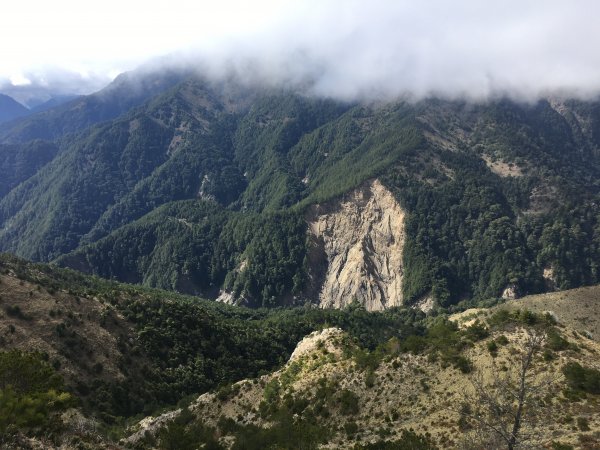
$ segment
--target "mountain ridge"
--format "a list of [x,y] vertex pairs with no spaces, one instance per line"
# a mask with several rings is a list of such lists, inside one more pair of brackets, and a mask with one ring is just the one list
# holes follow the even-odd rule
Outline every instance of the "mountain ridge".
[[[139,77],[156,90],[127,96],[138,106],[119,100],[107,110],[118,117],[93,125],[94,107],[83,104],[83,119],[51,132],[59,149],[37,164],[21,157],[28,168],[0,201],[0,248],[31,259],[69,264],[105,276],[215,298],[223,291],[254,306],[317,302],[307,283],[327,266],[310,267],[308,226],[302,216],[306,209],[342,196],[370,180],[379,180],[406,213],[403,222],[407,238],[395,270],[403,269],[401,301],[408,304],[431,298],[442,309],[462,301],[478,301],[511,292],[520,295],[548,290],[544,273],[552,271],[554,287],[561,289],[600,282],[593,261],[600,256],[597,205],[600,169],[600,107],[593,102],[546,100],[524,105],[505,99],[476,103],[430,99],[412,104],[400,101],[374,105],[343,103],[283,90],[210,83],[195,74],[149,74],[125,75],[106,89],[109,101]],[[69,121],[73,103],[39,115],[34,121]],[[270,222],[272,242],[256,228]],[[14,137],[24,129],[22,122],[6,132]],[[126,235],[136,243],[130,247],[120,244]],[[365,274],[380,284],[381,274]],[[204,213],[212,208],[215,220]]]
[[7,95],[0,93],[0,124],[5,122],[9,122],[15,120],[19,118],[27,115],[30,113],[29,109],[24,106],[11,97]]
[[[33,264],[8,255],[0,255],[0,324],[6,331],[1,337],[0,361],[32,361],[65,378],[62,399],[77,398],[65,408],[55,399],[41,416],[55,419],[44,423],[41,430],[53,430],[52,439],[40,432],[40,422],[29,421],[25,412],[1,418],[0,431],[19,416],[20,426],[0,436],[3,445],[24,448],[74,446],[89,448],[192,448],[200,443],[218,444],[217,448],[264,448],[265,442],[291,447],[369,448],[375,442],[397,448],[410,442],[419,449],[457,448],[475,437],[483,448],[494,448],[495,436],[482,432],[463,402],[471,402],[472,408],[486,407],[475,388],[481,375],[489,394],[505,395],[494,386],[494,369],[510,383],[527,346],[527,336],[545,336],[536,350],[532,370],[526,373],[527,386],[540,386],[531,397],[519,437],[541,445],[559,444],[585,448],[597,445],[597,381],[600,377],[598,336],[589,336],[587,317],[572,315],[580,306],[587,316],[598,317],[598,286],[524,298],[518,303],[508,302],[484,311],[465,313],[459,326],[457,316],[427,316],[410,308],[368,313],[356,305],[340,310],[309,308],[281,309],[246,309],[138,286],[121,284],[44,264]],[[590,374],[590,383],[581,380],[581,373]],[[0,363],[0,374],[6,374],[7,366]],[[13,364],[8,370],[24,370]],[[544,382],[550,373],[552,383]]]

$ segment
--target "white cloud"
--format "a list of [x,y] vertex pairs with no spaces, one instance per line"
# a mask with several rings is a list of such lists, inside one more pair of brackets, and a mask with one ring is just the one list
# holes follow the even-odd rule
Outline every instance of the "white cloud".
[[12,75],[9,81],[14,86],[26,86],[31,84],[31,80],[20,74],[16,74]]
[[483,97],[506,94],[529,98],[558,91],[572,95],[587,96],[600,93],[600,28],[596,24],[600,11],[600,3],[592,0],[531,0],[492,2],[469,0],[361,0],[255,0],[251,2],[239,0],[211,1],[176,0],[140,3],[123,0],[86,1],[63,0],[3,4],[3,24],[9,24],[0,29],[0,41],[12,44],[0,46],[0,78],[31,77],[30,73],[43,73],[50,66],[81,74],[82,80],[112,77],[119,70],[129,69],[152,57],[175,52],[191,61],[202,59],[214,75],[233,68],[246,78],[277,83],[297,83],[310,81],[316,93],[344,98],[361,96],[432,95]]

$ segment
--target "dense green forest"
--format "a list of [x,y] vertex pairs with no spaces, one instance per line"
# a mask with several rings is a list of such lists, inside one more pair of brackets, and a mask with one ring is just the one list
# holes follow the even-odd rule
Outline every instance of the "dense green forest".
[[52,261],[109,278],[214,298],[223,290],[252,306],[271,306],[314,301],[305,294],[311,272],[304,214],[308,206],[335,198],[373,178],[379,178],[407,211],[403,293],[409,303],[431,294],[441,306],[498,297],[509,286],[520,295],[556,288],[562,289],[599,282],[600,230],[598,221],[600,110],[595,102],[566,101],[557,106],[545,99],[529,105],[502,100],[481,104],[435,100],[368,105],[344,103],[309,97],[297,92],[209,83],[197,75],[143,73],[126,75],[100,93],[20,120],[0,130],[0,170],[7,174],[0,189],[0,249],[32,260]]

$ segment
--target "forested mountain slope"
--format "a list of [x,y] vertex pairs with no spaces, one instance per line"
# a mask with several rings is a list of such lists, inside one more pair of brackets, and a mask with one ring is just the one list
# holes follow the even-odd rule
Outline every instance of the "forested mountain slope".
[[[199,76],[144,75],[140,94],[121,101],[111,100],[106,114],[97,114],[94,95],[40,114],[1,131],[5,142],[16,141],[31,147],[30,137],[51,139],[58,150],[37,158],[34,151],[8,147],[6,161],[26,161],[27,170],[6,185],[6,195],[0,201],[0,249],[34,260],[53,261],[106,277],[253,305],[274,305],[313,302],[323,305],[336,303],[326,272],[334,267],[357,278],[352,296],[375,309],[400,302],[447,306],[469,299],[477,300],[573,287],[600,282],[596,263],[600,260],[599,189],[600,103],[549,99],[526,105],[503,99],[479,104],[431,99],[415,103],[351,104],[307,96],[299,92],[208,82]],[[398,231],[381,228],[382,207],[372,209],[362,234],[348,229],[353,214],[360,217],[364,208],[346,202],[375,184],[396,215]],[[388,267],[375,257],[385,239],[399,242]],[[310,223],[323,221],[332,239],[311,230]],[[328,219],[314,217],[314,211],[340,210]],[[352,251],[354,256],[336,260],[336,253]],[[38,125],[53,132],[33,132]],[[340,242],[353,234],[354,244]],[[156,96],[148,86],[164,91]],[[94,120],[109,120],[93,126]]]
[[80,131],[96,123],[112,119],[180,82],[188,73],[177,70],[154,71],[143,68],[141,70],[122,74],[103,90],[91,95],[79,97],[69,102],[10,123],[0,125],[0,141],[14,143],[21,143],[36,139],[50,140],[59,138],[68,133]]

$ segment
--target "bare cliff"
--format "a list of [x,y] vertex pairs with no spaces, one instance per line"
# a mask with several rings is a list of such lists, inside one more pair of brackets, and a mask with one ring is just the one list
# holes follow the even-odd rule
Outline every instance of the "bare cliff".
[[356,300],[368,310],[380,310],[402,304],[402,286],[403,270],[402,255],[405,238],[404,220],[405,214],[391,192],[377,180],[368,182],[341,198],[321,205],[315,205],[308,212],[309,231],[312,244],[310,257],[313,270],[313,286],[314,296],[318,298],[319,306],[326,308],[342,308]]

